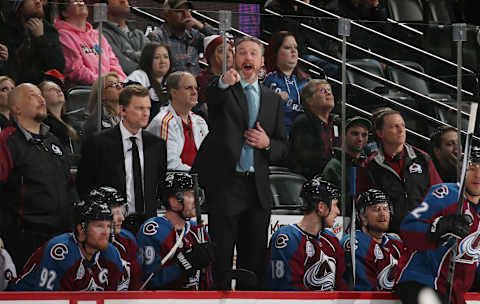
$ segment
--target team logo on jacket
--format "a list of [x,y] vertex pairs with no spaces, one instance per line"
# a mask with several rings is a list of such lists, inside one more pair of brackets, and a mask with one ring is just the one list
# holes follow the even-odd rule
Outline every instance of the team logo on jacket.
[[88,286],[83,290],[80,291],[104,291],[104,288],[98,285],[92,277],[90,281],[89,282]]
[[476,232],[469,235],[462,240],[458,248],[457,262],[471,264],[477,263],[480,259],[480,231],[476,231]]
[[417,173],[421,174],[423,171],[421,165],[416,163],[412,163],[414,164],[410,165],[409,170],[410,173]]
[[389,265],[388,265],[381,270],[377,277],[377,281],[378,289],[381,290],[390,290],[393,288],[394,284],[394,280],[396,272],[398,262],[391,254],[390,256],[390,261]]
[[275,240],[275,248],[283,248],[287,246],[287,241],[288,243],[289,237],[285,234],[278,234],[278,235]]
[[107,284],[108,286],[108,269],[104,268],[105,269],[102,269],[98,275],[99,282],[103,284]]
[[63,155],[63,153],[61,149],[56,145],[52,143],[51,147],[54,154],[62,156],[60,155]]
[[55,260],[59,261],[65,259],[65,258],[68,253],[68,249],[66,245],[62,244],[56,244],[51,248],[50,253],[51,257]]
[[374,250],[375,259],[378,260],[380,260],[384,258],[384,255],[379,245],[377,244],[376,243]]
[[82,280],[85,275],[85,269],[82,262],[81,264],[80,262],[80,264],[77,270],[76,277],[75,279],[78,280]]
[[319,260],[309,268],[306,271],[303,278],[303,282],[305,286],[312,290],[317,290],[324,291],[333,290],[335,285],[335,279],[336,263],[334,258],[326,255],[321,250]]

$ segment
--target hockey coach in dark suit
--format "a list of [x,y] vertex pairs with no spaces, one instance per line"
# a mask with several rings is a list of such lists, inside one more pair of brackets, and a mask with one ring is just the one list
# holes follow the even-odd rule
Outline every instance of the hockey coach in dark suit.
[[[259,288],[263,278],[267,241],[267,230],[270,219],[270,213],[273,202],[268,175],[269,164],[283,159],[287,150],[281,97],[258,82],[258,74],[263,64],[263,46],[257,38],[243,37],[236,41],[235,68],[228,70],[224,75],[212,79],[207,90],[207,100],[211,130],[199,150],[193,171],[198,171],[201,185],[205,188],[209,215],[209,233],[216,244],[215,255],[216,261],[213,270],[215,284],[218,289],[228,288],[225,280],[228,270],[232,269],[233,250],[235,245],[237,249],[237,267],[253,271],[257,276],[259,284],[253,288]],[[245,289],[246,285],[239,284],[241,289]]]
[[102,131],[87,138],[82,149],[82,156],[78,170],[77,187],[79,194],[82,199],[88,196],[90,191],[99,186],[111,186],[127,196],[128,214],[124,223],[126,228],[134,233],[146,218],[156,216],[158,194],[162,191],[161,186],[165,177],[166,169],[166,144],[162,139],[142,129],[147,125],[150,112],[150,101],[147,88],[137,85],[129,85],[123,89],[119,97],[120,111],[123,120],[113,128]]

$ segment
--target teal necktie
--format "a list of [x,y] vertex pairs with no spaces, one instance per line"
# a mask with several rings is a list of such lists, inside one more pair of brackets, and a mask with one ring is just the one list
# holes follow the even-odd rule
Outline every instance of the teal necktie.
[[[244,92],[246,97],[248,109],[248,127],[253,128],[256,120],[258,112],[257,107],[255,101],[254,89],[253,85],[249,84],[244,88]],[[250,168],[253,167],[253,155],[254,149],[249,145],[245,142],[242,148],[239,163],[240,170],[243,172],[250,171]]]

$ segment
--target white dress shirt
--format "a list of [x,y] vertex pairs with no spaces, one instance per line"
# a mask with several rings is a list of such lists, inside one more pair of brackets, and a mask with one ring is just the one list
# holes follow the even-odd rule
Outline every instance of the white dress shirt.
[[136,212],[135,207],[134,180],[133,181],[132,154],[132,143],[129,137],[136,137],[136,141],[138,148],[141,168],[142,178],[142,185],[144,188],[144,162],[143,147],[142,132],[140,129],[135,135],[131,133],[124,127],[123,120],[119,125],[122,138],[122,142],[124,157],[125,166],[126,182],[126,192],[128,208],[128,215],[132,214]]

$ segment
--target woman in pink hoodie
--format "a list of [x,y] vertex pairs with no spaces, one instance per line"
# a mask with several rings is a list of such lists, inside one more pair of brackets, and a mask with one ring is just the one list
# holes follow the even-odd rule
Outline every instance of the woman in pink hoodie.
[[59,37],[62,47],[66,62],[64,72],[65,77],[69,86],[76,85],[92,85],[98,77],[98,54],[102,53],[102,74],[115,71],[123,82],[126,77],[111,47],[105,38],[102,36],[102,52],[99,52],[99,32],[93,29],[91,24],[87,22],[88,12],[88,8],[82,0],[60,0],[58,4],[58,16],[54,24],[59,33]]

